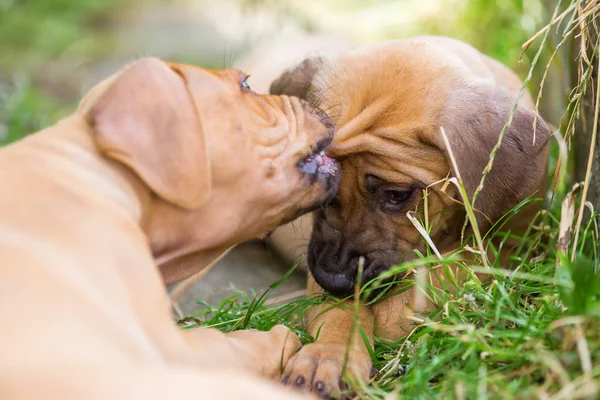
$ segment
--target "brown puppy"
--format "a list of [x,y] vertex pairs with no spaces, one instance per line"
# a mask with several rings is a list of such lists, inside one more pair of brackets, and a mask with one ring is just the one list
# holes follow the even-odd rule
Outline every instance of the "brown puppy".
[[[341,160],[342,178],[337,196],[327,207],[314,213],[314,225],[307,256],[310,273],[308,294],[326,291],[342,297],[353,294],[360,257],[364,257],[363,283],[374,278],[402,260],[415,258],[414,249],[425,250],[424,240],[406,215],[413,210],[417,219],[424,220],[423,190],[427,189],[431,238],[441,252],[448,252],[459,247],[465,214],[455,185],[443,185],[439,182],[455,174],[440,128],[444,128],[469,196],[473,196],[489,157],[516,101],[522,83],[509,69],[458,40],[436,37],[419,37],[365,46],[328,56],[309,58],[286,72],[271,85],[271,93],[301,96],[325,109],[336,123],[337,133],[327,154]],[[544,198],[549,131],[543,120],[536,115],[530,95],[525,94],[507,131],[483,190],[476,202],[479,229],[484,232],[509,210],[531,194]],[[288,363],[284,376],[285,384],[323,396],[339,391],[346,346],[349,342],[348,366],[359,378],[368,379],[372,362],[357,331],[351,336],[354,310],[321,306],[310,311],[306,319],[310,333],[319,336],[315,343],[303,347]],[[395,339],[406,334],[411,322],[407,317],[427,305],[415,303],[416,288],[361,309],[359,320],[367,335]],[[540,202],[526,207],[505,228],[521,234],[540,206]]]
[[[50,127],[0,151],[0,238],[1,292],[0,398],[45,398],[160,399],[180,397],[281,399],[291,395],[258,377],[278,378],[281,366],[299,346],[299,341],[286,327],[276,327],[270,332],[245,331],[226,335],[211,329],[180,330],[173,323],[164,284],[191,276],[232,244],[257,236],[328,200],[337,189],[336,162],[318,153],[331,141],[333,130],[325,118],[298,99],[285,96],[258,96],[248,88],[245,74],[232,70],[212,72],[186,65],[165,63],[155,58],[142,59],[95,87],[85,98],[76,113]],[[200,264],[192,266],[185,258],[193,253]]]

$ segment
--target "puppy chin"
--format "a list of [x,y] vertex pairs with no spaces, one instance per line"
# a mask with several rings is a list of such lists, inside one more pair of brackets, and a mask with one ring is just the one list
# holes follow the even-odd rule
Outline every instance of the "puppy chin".
[[[337,273],[328,272],[318,267],[313,267],[309,261],[309,266],[312,276],[319,285],[329,293],[340,298],[354,298],[356,280],[356,271],[354,274],[345,272]],[[403,276],[397,276],[380,281],[377,287],[370,286],[364,293],[368,295],[367,300],[371,300],[393,288],[392,283],[397,282],[403,278]],[[362,282],[362,286],[379,276],[379,273],[374,274],[370,271],[365,271]],[[383,267],[381,271],[389,269]]]
[[299,210],[289,218],[284,220],[281,224],[282,225],[286,224],[293,221],[302,216],[318,209],[326,205],[335,195],[335,190],[330,194],[329,194],[324,198],[320,200],[308,207]]
[[333,273],[325,271],[317,266],[314,266],[309,260],[309,268],[313,277],[319,286],[320,286],[328,292],[335,296],[342,298],[351,297],[354,293],[354,285],[355,283],[353,277],[349,274],[341,272],[342,273]]
[[304,175],[303,184],[307,185],[309,190],[317,190],[320,194],[313,203],[298,210],[288,218],[282,221],[282,225],[290,222],[304,215],[324,206],[334,198],[337,192],[340,180],[339,167],[339,162],[320,154],[314,157],[309,157],[300,162],[298,168],[300,173]]
[[[325,252],[323,240],[315,239],[315,231],[309,245],[307,256],[308,266],[315,281],[325,290],[335,296],[343,298],[353,297],[357,280],[359,260],[355,258],[342,264],[331,263],[332,258],[338,260],[338,256]],[[416,258],[416,254],[412,252],[408,253],[402,253],[394,250],[370,252],[365,255],[361,283],[362,287],[374,280],[394,266],[410,260]],[[377,286],[370,284],[361,297],[365,295],[367,299],[371,300],[392,288],[406,276],[406,272],[397,275],[377,282]]]
[[318,198],[318,200],[311,205],[298,211],[295,215],[286,222],[290,222],[300,217],[305,214],[309,213],[323,207],[331,201],[336,195],[340,179],[339,175],[328,175],[323,179],[326,180],[322,183],[324,194]]

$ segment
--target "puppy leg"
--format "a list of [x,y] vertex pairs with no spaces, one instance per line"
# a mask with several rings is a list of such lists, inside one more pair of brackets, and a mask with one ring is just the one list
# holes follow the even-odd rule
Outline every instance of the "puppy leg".
[[288,328],[282,325],[277,325],[267,332],[263,332],[255,330],[248,330],[238,331],[227,334],[228,339],[231,341],[237,350],[237,354],[242,356],[246,359],[251,370],[265,377],[273,379],[279,379],[286,365],[291,357],[300,349],[301,345],[300,339]]
[[[305,346],[289,360],[283,375],[283,383],[296,389],[307,392],[311,392],[321,396],[328,396],[344,389],[345,385],[342,379],[344,373],[349,374],[352,379],[360,379],[365,381],[369,378],[372,368],[372,362],[357,325],[353,327],[356,311],[352,301],[345,301],[339,304],[335,303],[327,303],[311,309],[307,314],[308,330],[311,335],[318,336],[315,342]],[[372,309],[367,305],[358,310],[358,323],[373,346],[374,315]],[[323,291],[310,276],[308,286],[309,295]]]
[[316,397],[287,390],[268,380],[235,370],[225,370],[203,369],[173,366],[168,367],[143,364],[87,365],[70,366],[62,364],[60,368],[34,367],[28,368],[27,373],[18,368],[14,368],[2,371],[2,399],[53,399],[68,400],[85,399],[98,400],[102,399],[121,400],[141,399],[148,400],[159,400],[184,398],[189,399],[300,400],[316,399]]
[[[344,388],[343,373],[349,374],[351,379],[357,379],[366,382],[372,374],[373,365],[359,330],[354,324],[356,312],[352,301],[346,301],[340,304],[328,303],[311,309],[307,314],[308,330],[312,336],[319,334],[314,343],[306,345],[289,361],[283,374],[283,381],[285,385],[322,396],[330,396]],[[385,297],[373,305],[361,307],[358,313],[358,323],[372,347],[374,335],[387,339],[396,340],[407,334],[414,326],[414,321],[408,317],[416,315],[414,310],[423,310],[429,306],[427,299],[422,295],[423,290],[416,287],[412,287],[406,290],[389,297]],[[323,290],[309,276],[308,289],[309,294],[319,293]],[[434,284],[439,284],[434,278]]]
[[220,369],[229,369],[234,368],[272,379],[279,379],[284,368],[291,356],[295,354],[301,345],[299,338],[285,326],[278,325],[267,332],[252,330],[237,331],[227,334],[211,328],[196,328],[184,332],[189,345],[194,349],[193,360],[194,364],[215,370]]

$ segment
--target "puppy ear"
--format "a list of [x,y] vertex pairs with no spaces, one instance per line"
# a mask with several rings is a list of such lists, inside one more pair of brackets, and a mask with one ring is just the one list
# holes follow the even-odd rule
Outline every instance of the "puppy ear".
[[191,209],[200,208],[211,195],[211,169],[203,129],[195,104],[182,77],[161,60],[154,58],[144,58],[134,63],[108,82],[101,92],[96,91],[91,98],[86,98],[80,107],[93,131],[96,146],[101,153],[128,166],[160,197],[180,207]]
[[[537,113],[519,105],[516,109],[512,122],[506,132],[501,145],[495,156],[492,169],[487,176],[483,191],[479,194],[474,207],[485,215],[478,215],[478,221],[482,224],[486,217],[495,221],[531,194],[544,198],[545,193],[537,193],[544,185],[546,177],[546,164],[550,131],[547,125]],[[451,94],[440,122],[446,133],[467,193],[471,199],[482,178],[482,174],[490,159],[492,150],[496,144],[517,99],[505,89],[500,87],[478,87],[455,91]],[[421,141],[440,148],[449,156],[440,130],[425,131]],[[448,157],[448,165],[452,165]]]
[[306,59],[294,67],[284,71],[280,77],[273,81],[270,87],[270,94],[275,95],[285,95],[298,97],[305,100],[309,100],[310,92],[315,76],[323,64],[323,59],[320,57],[312,57]]

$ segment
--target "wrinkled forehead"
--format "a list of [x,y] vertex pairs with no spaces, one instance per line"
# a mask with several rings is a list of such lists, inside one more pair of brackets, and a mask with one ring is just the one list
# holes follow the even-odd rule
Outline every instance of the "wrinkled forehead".
[[395,147],[397,151],[381,152],[373,152],[369,151],[357,153],[341,159],[342,171],[345,175],[354,175],[358,177],[356,181],[358,185],[364,185],[364,178],[368,175],[372,175],[385,181],[408,186],[415,184],[429,185],[442,179],[448,174],[448,167],[444,155],[439,151],[430,147],[424,147],[416,143],[408,141],[403,143],[401,142]]
[[400,161],[404,158],[413,158],[432,151],[423,148],[418,141],[420,131],[435,129],[443,112],[451,88],[457,86],[461,73],[448,64],[440,61],[438,51],[420,43],[398,41],[377,46],[368,46],[327,58],[313,81],[313,96],[316,104],[334,120],[337,131],[328,152],[332,156],[348,156],[352,154],[369,153],[393,158]]
[[312,96],[320,107],[328,112],[338,125],[345,123],[369,107],[378,106],[378,119],[382,122],[403,118],[422,119],[427,110],[444,100],[440,99],[446,94],[444,88],[459,80],[464,71],[437,46],[425,41],[399,40],[379,44],[362,46],[325,57],[323,65],[315,75],[312,86]]

